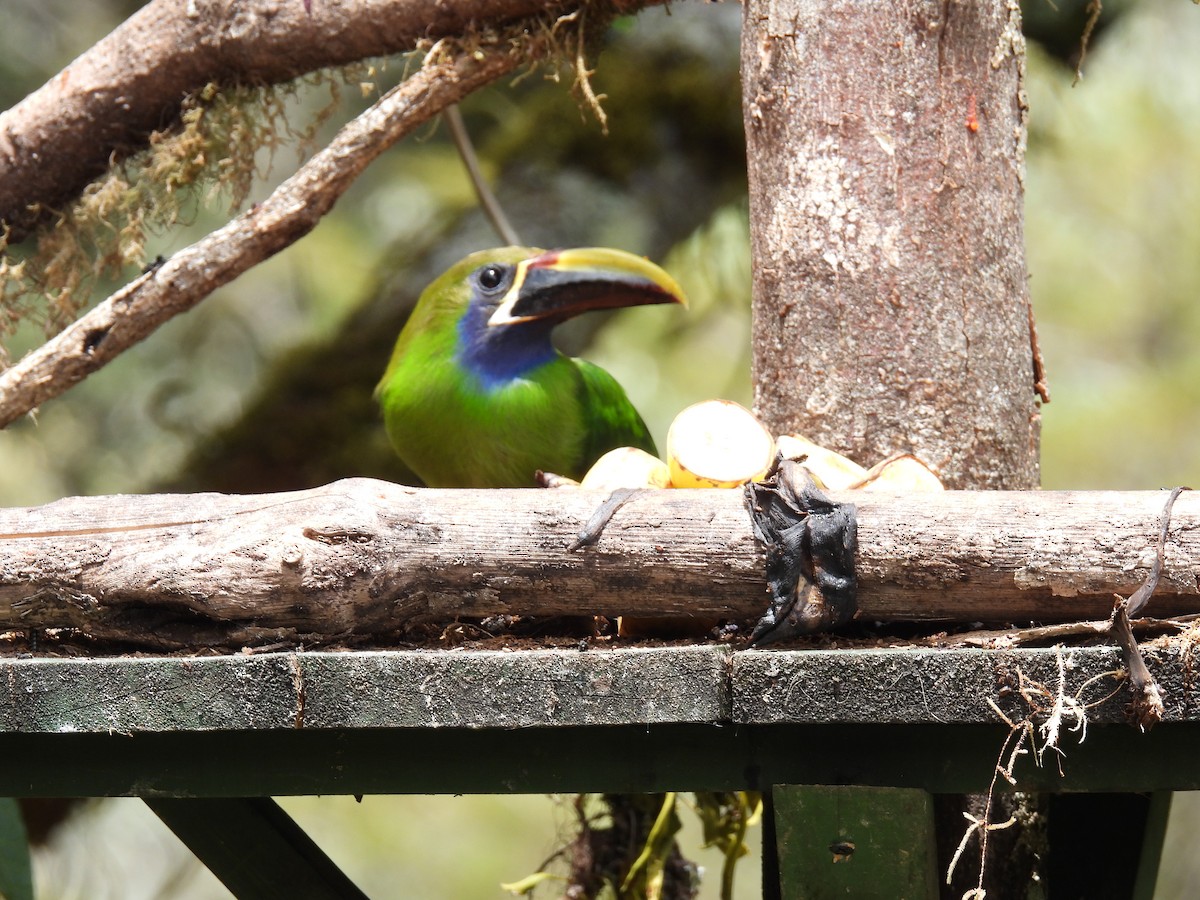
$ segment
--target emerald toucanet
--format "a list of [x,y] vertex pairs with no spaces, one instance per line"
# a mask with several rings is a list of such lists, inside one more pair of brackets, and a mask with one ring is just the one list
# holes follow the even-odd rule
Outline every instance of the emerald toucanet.
[[398,339],[388,367],[376,390],[391,443],[408,467],[430,487],[486,487],[533,486],[538,469],[578,479],[605,452],[618,446],[635,446],[655,453],[651,435],[619,384],[604,370],[583,360],[565,357],[551,345],[552,328],[574,315],[589,310],[664,303],[687,303],[679,287],[665,271],[639,256],[610,249],[543,250],[509,247],[475,253],[451,268],[424,290]]

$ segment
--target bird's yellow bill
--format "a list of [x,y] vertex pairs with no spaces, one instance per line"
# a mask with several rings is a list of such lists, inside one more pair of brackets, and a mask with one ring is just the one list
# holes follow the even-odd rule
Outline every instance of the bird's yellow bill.
[[542,319],[564,319],[589,310],[669,303],[687,304],[684,293],[677,283],[665,270],[641,256],[608,248],[579,248],[541,252],[517,263],[512,286],[488,321],[490,327]]

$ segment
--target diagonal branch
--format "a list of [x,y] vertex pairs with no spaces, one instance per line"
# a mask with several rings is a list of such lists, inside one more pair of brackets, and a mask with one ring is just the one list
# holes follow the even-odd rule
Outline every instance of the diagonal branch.
[[210,293],[307,234],[370,162],[401,138],[465,95],[548,52],[550,39],[544,34],[524,37],[517,46],[504,39],[456,57],[440,57],[427,64],[341,130],[333,140],[262,202],[118,291],[52,339],[0,375],[0,429],[82,380],[176,315],[190,309]]
[[313,3],[243,0],[235,4],[213,0],[153,0],[19,104],[0,114],[0,221],[11,227],[14,242],[55,208],[61,208],[108,165],[111,157],[144,146],[149,134],[176,119],[182,99],[214,81],[223,84],[262,84],[283,82],[316,69],[416,49],[418,42],[465,34],[475,25],[496,28],[538,13],[550,13],[564,6],[562,0],[329,0]]

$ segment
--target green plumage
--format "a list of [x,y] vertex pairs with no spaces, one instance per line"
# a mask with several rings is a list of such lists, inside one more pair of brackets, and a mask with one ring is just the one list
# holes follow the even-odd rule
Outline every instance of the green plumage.
[[[613,251],[569,251],[547,254],[527,248],[508,248],[472,254],[427,287],[399,338],[377,393],[389,436],[401,459],[430,487],[532,487],[538,469],[579,479],[600,455],[618,446],[633,446],[656,452],[648,429],[619,384],[602,369],[583,360],[567,358],[549,345],[549,332],[558,322],[585,309],[683,300],[677,288],[666,274],[642,259]],[[484,289],[494,274],[486,271],[489,266],[512,282],[490,294]],[[523,313],[523,303],[536,311]]]

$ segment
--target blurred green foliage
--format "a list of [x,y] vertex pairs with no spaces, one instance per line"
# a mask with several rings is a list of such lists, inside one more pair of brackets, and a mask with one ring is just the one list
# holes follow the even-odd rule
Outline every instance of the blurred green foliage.
[[[403,478],[387,447],[369,396],[406,308],[427,281],[467,251],[495,243],[442,132],[431,127],[378,162],[312,235],[227,288],[32,418],[0,433],[0,503],[25,506],[67,495],[152,490],[163,486],[231,490],[277,490],[360,474]],[[1081,84],[1058,59],[1071,56],[1072,32],[1030,52],[1027,244],[1031,287],[1054,400],[1044,409],[1043,482],[1047,488],[1146,488],[1200,481],[1200,139],[1200,11],[1183,0],[1144,0],[1139,5],[1105,3],[1112,14],[1089,52]],[[479,93],[463,107],[499,196],[526,242],[548,246],[600,242],[664,260],[692,298],[692,310],[640,309],[578,323],[562,335],[564,347],[601,363],[624,383],[661,443],[672,415],[690,402],[714,396],[749,401],[749,264],[737,67],[739,7],[678,5],[618,23],[597,69],[596,89],[607,94],[608,137],[560,84],[534,76]],[[534,871],[557,844],[553,799],[533,798],[297,798],[284,804],[376,896],[498,897],[498,884]],[[0,34],[0,103],[14,103],[129,13],[131,3],[9,0]],[[156,869],[142,886],[102,887],[107,875],[125,880],[137,867],[112,858],[81,876],[60,861],[76,846],[92,854],[138,854],[119,815],[138,817],[138,803],[83,815],[77,829],[37,862],[43,897],[224,896],[212,880]],[[148,253],[171,253],[223,221],[223,210],[204,210],[189,227],[156,236]],[[341,121],[402,76],[402,64],[376,65],[360,98],[345,90]],[[1181,845],[1164,867],[1164,896],[1188,896],[1191,858]],[[297,126],[325,104],[328,95],[320,87],[291,103]],[[1176,803],[1173,836],[1193,827],[1194,803]],[[271,178],[253,187],[251,201],[288,173],[290,161],[281,153]],[[752,860],[738,873],[743,897],[758,895]],[[40,337],[26,330],[12,349],[18,355]],[[1051,4],[1029,0],[1030,16],[1041,21]],[[88,825],[105,828],[104,840],[86,836]],[[1065,17],[1080,5],[1060,2]]]
[[1056,488],[1151,488],[1200,482],[1200,303],[1200,215],[1200,72],[1193,63],[1200,34],[1200,11],[1188,3],[1147,2],[1117,23],[1090,55],[1084,80],[1072,89],[1069,75],[1032,58],[1029,87],[1031,111],[1027,188],[1027,249],[1032,293],[1054,398],[1043,414],[1043,485]]

